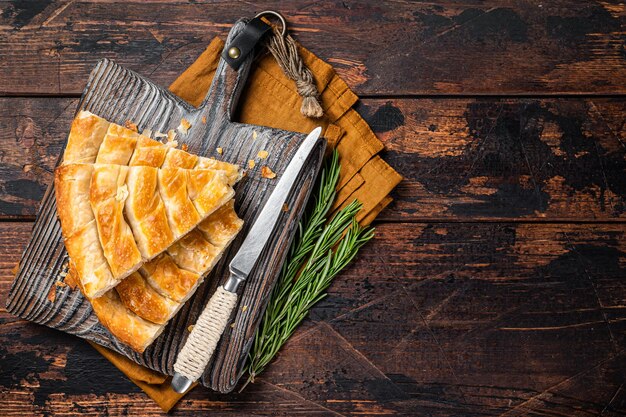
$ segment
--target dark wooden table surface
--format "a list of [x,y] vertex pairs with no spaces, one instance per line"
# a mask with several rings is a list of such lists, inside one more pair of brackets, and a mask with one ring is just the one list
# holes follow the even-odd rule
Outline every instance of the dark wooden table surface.
[[[166,86],[195,59],[215,35],[224,36],[235,19],[266,9],[278,9],[286,15],[301,42],[335,67],[362,99],[358,109],[386,145],[385,157],[406,179],[394,193],[395,202],[378,218],[376,238],[341,276],[264,376],[242,394],[220,395],[197,388],[174,409],[174,415],[487,415],[613,416],[626,414],[625,359],[626,329],[626,8],[621,1],[543,0],[347,1],[217,2],[164,0],[151,2],[0,1],[0,300],[4,306],[14,267],[28,239],[33,220],[89,72],[97,60],[107,56]],[[160,415],[158,406],[83,341],[12,317],[0,308],[0,416],[69,416]]]

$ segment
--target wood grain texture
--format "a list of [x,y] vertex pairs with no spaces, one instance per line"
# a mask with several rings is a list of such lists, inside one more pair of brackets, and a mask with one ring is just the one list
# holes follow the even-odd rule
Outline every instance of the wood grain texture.
[[[622,224],[575,225],[567,224],[401,223],[378,225],[376,239],[362,251],[356,262],[334,281],[327,298],[319,304],[257,384],[251,385],[244,393],[225,396],[197,389],[174,409],[174,416],[189,416],[208,411],[213,415],[371,415],[380,414],[445,416],[561,414],[571,416],[605,415],[616,416],[626,413],[626,397],[623,391],[626,337],[626,289],[623,284],[626,268],[626,227]],[[1,309],[0,356],[3,369],[0,379],[3,416],[75,414],[93,416],[154,414],[157,406],[90,348],[73,337],[20,320]],[[13,278],[10,272],[29,236],[31,223],[0,223],[0,289],[4,295]]]
[[[624,5],[618,1],[533,0],[437,1],[272,1],[266,2],[157,0],[149,2],[73,1],[32,1],[0,2],[0,94],[52,96],[0,98],[0,220],[0,299],[5,299],[13,276],[9,273],[28,239],[32,223],[10,223],[6,219],[32,220],[49,180],[89,71],[100,58],[109,57],[166,86],[195,59],[215,35],[224,37],[235,19],[273,7],[285,13],[298,39],[335,69],[363,99],[358,109],[388,148],[383,157],[406,177],[394,194],[395,201],[379,217],[376,236],[351,267],[341,275],[258,383],[226,396],[197,388],[174,408],[174,416],[295,415],[569,416],[626,415],[625,292],[625,113]],[[159,415],[159,408],[116,370],[77,338],[20,320],[0,308],[0,414],[9,416],[86,415]]]
[[[387,147],[382,156],[406,178],[393,194],[395,201],[381,216],[383,221],[435,221],[452,219],[548,221],[561,220],[614,221],[626,218],[626,126],[623,122],[626,114],[626,102],[621,99],[502,99],[485,98],[481,99],[363,99],[357,108]],[[7,110],[0,118],[0,152],[5,156],[0,162],[0,217],[33,216],[45,189],[52,177],[52,170],[70,124],[77,99],[47,98],[4,98],[0,102]]]
[[[163,373],[172,375],[177,352],[185,341],[188,327],[194,323],[216,287],[228,279],[228,261],[237,249],[278,181],[261,178],[260,168],[248,171],[247,176],[237,185],[236,210],[245,223],[241,233],[196,293],[170,322],[162,335],[140,355],[115,338],[99,323],[88,302],[79,292],[54,287],[67,267],[68,258],[64,247],[52,185],[46,190],[33,230],[33,235],[20,262],[20,268],[8,297],[7,310],[23,318],[82,337],[122,353],[138,363]],[[264,149],[270,154],[263,164],[271,167],[280,178],[303,138],[302,134],[257,126],[232,123],[231,118],[253,60],[251,55],[236,72],[222,62],[204,104],[196,109],[146,80],[108,60],[100,62],[93,72],[78,107],[121,125],[127,120],[133,121],[139,128],[162,132],[177,128],[184,117],[192,126],[187,135],[177,136],[180,146],[187,145],[189,152],[204,156],[213,156],[219,146],[224,149],[223,160],[243,166]],[[324,142],[319,140],[308,159],[287,203],[290,210],[279,215],[277,230],[268,243],[269,248],[243,286],[233,318],[234,327],[228,326],[202,381],[204,385],[223,392],[231,391],[240,375],[255,332],[312,187],[324,152]],[[230,33],[233,37],[242,30],[244,24],[239,22]],[[49,299],[50,291],[56,291],[56,300]]]
[[564,93],[609,94],[626,92],[626,60],[624,56],[623,37],[626,8],[618,1],[553,0],[540,3],[530,0],[496,0],[461,2],[454,0],[422,2],[383,0],[310,2],[306,0],[265,2],[257,4],[241,1],[159,1],[155,2],[127,1],[122,8],[111,1],[62,1],[38,0],[0,2],[0,91],[5,94],[55,94],[80,93],[89,72],[99,59],[110,57],[165,86],[189,65],[215,35],[225,35],[232,22],[243,16],[251,17],[260,10],[275,9],[284,13],[302,43],[332,64],[359,95],[424,94],[556,94]]

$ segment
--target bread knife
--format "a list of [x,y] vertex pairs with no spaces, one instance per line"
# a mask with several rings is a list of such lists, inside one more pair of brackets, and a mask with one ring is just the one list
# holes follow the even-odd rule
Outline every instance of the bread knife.
[[237,290],[241,283],[245,281],[253,269],[272,235],[285,202],[308,157],[314,149],[322,130],[320,126],[307,135],[299,147],[245,238],[240,248],[229,264],[230,276],[226,283],[218,288],[203,310],[178,355],[174,364],[175,373],[170,386],[178,393],[185,393],[193,383],[201,377],[214,352],[233,310],[237,303]]

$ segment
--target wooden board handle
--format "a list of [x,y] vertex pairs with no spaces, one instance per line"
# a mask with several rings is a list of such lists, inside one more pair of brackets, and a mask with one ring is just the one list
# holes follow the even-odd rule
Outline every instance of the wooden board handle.
[[[220,121],[232,121],[233,116],[239,99],[244,88],[256,53],[250,53],[237,70],[230,67],[223,58],[220,58],[211,86],[202,104],[200,105],[201,113],[207,120]],[[225,48],[228,48],[233,39],[243,30],[248,22],[248,19],[239,19],[230,31],[225,44]],[[214,123],[217,125],[222,125],[222,123]]]

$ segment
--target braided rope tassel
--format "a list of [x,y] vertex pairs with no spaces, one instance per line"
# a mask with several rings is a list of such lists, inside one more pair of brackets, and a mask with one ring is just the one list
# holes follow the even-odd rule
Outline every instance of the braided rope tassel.
[[303,97],[301,108],[301,113],[305,116],[311,118],[319,118],[323,116],[324,112],[319,101],[319,94],[311,71],[304,63],[298,52],[296,41],[288,34],[284,36],[274,28],[272,35],[268,37],[267,47],[274,57],[285,74],[296,83],[298,94]]

